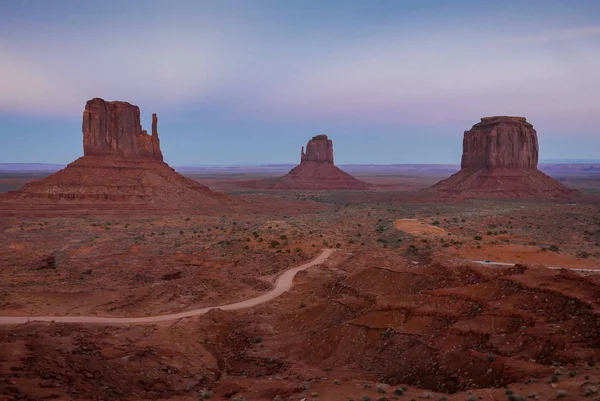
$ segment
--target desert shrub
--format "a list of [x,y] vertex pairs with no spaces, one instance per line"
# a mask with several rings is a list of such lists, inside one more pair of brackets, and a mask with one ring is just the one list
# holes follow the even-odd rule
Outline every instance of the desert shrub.
[[282,240],[286,240],[287,238],[287,236],[285,235],[281,235],[280,238]]
[[394,330],[390,328],[387,328],[381,332],[380,337],[383,339],[387,339],[391,337],[394,333]]
[[582,251],[577,254],[577,255],[578,258],[582,258],[586,259],[590,257],[590,254],[589,253],[585,251]]
[[536,399],[537,397],[537,393],[533,392],[531,393],[529,393],[527,397],[531,399]]
[[482,239],[482,237],[478,235],[474,237],[474,240],[481,241]]
[[394,390],[394,394],[397,395],[402,395],[404,394],[404,390],[401,388],[397,388]]
[[551,245],[548,249],[553,252],[559,252],[559,248],[555,245]]
[[567,396],[568,395],[567,391],[563,390],[561,390],[557,392],[557,398],[563,398]]
[[272,248],[276,248],[276,247],[281,244],[278,241],[274,240],[272,240],[270,244],[271,249]]

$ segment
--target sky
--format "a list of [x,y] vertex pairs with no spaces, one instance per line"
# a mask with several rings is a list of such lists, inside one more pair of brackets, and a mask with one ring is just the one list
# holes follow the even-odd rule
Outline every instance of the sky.
[[144,128],[150,130],[151,113],[158,113],[158,130],[165,161],[173,165],[225,165],[299,163],[300,148],[313,136],[324,132],[333,140],[337,164],[459,163],[464,132],[486,115],[524,115],[538,131],[541,159],[600,158],[600,0],[510,0],[496,1],[474,0],[341,0],[261,0],[167,1],[17,0],[0,2],[0,163],[48,163],[65,164],[82,155],[81,115],[86,101],[94,97],[126,101],[140,106]]

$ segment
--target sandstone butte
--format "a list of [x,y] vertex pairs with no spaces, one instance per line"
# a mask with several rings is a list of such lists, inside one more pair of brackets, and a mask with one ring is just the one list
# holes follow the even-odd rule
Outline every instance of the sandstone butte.
[[434,185],[431,189],[440,196],[475,197],[493,197],[560,198],[568,197],[576,193],[538,170],[539,151],[537,133],[531,124],[523,117],[495,116],[483,118],[464,134],[461,170],[450,177]]
[[141,128],[139,107],[123,101],[106,101],[95,97],[86,103],[82,123],[84,155],[61,170],[41,180],[29,183],[20,189],[5,195],[3,202],[12,202],[14,208],[29,204],[36,204],[40,209],[44,204],[49,208],[59,208],[67,204],[76,204],[88,207],[95,205],[112,211],[120,209],[132,210],[131,205],[156,207],[157,210],[178,208],[182,206],[197,208],[228,208],[234,200],[223,194],[214,192],[207,187],[179,174],[163,161],[158,134],[158,119],[155,113],[152,117],[152,130],[151,135]]
[[364,190],[368,188],[368,184],[355,178],[334,165],[333,141],[329,139],[327,135],[322,134],[313,137],[301,151],[300,164],[291,170],[289,173],[282,177],[241,182],[239,184],[243,186],[252,188],[298,190]]

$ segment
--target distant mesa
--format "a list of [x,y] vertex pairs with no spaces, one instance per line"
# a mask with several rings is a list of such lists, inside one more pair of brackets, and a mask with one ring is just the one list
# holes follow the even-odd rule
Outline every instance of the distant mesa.
[[300,164],[294,168],[286,176],[269,179],[238,182],[238,184],[249,188],[294,190],[363,190],[368,188],[368,184],[355,178],[334,165],[333,142],[324,134],[319,134],[308,141],[306,147],[302,147],[301,151]]
[[86,103],[82,122],[84,156],[76,160],[63,169],[41,180],[29,183],[17,191],[7,193],[2,200],[12,202],[17,210],[20,205],[35,204],[40,205],[39,209],[45,204],[50,208],[59,208],[64,205],[99,206],[111,211],[119,210],[119,204],[123,210],[132,210],[131,205],[146,207],[154,206],[158,210],[185,207],[203,208],[207,211],[228,207],[233,200],[224,194],[214,192],[207,187],[177,173],[168,164],[164,163],[158,135],[158,117],[153,113],[152,122],[152,131],[150,135],[141,128],[139,107],[122,101],[108,101],[98,98],[94,98]]
[[461,170],[447,179],[439,182],[431,188],[442,196],[477,197],[515,197],[538,198],[563,198],[576,193],[538,170],[539,151],[537,133],[531,124],[523,117],[496,116],[483,118],[464,134]]
[[301,150],[301,163],[314,161],[315,162],[322,162],[332,164],[334,164],[333,147],[333,142],[324,133],[313,137],[306,145],[306,154],[303,146]]

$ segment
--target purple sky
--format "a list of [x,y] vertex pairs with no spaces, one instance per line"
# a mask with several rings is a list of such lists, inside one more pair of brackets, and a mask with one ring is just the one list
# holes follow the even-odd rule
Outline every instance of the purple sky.
[[127,101],[140,105],[146,129],[152,112],[158,112],[160,136],[167,161],[173,164],[246,164],[297,162],[300,147],[313,135],[326,131],[334,141],[338,163],[459,163],[462,132],[487,115],[525,115],[538,131],[542,158],[600,158],[600,2],[596,1],[404,1],[117,1],[7,1],[0,4],[0,158],[0,162],[37,162],[66,163],[81,155],[81,115],[85,102],[92,97]]

